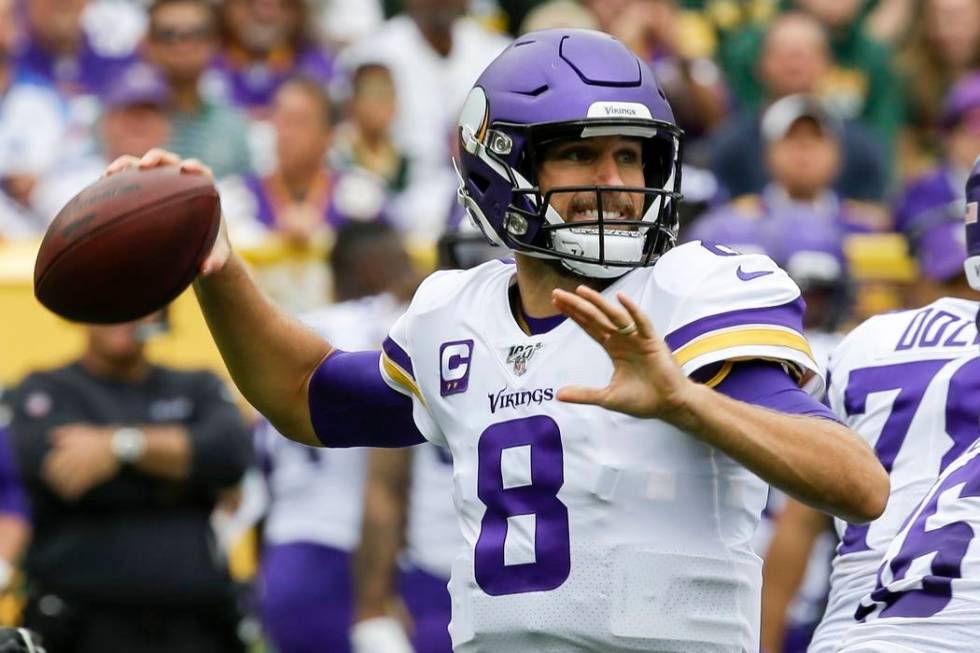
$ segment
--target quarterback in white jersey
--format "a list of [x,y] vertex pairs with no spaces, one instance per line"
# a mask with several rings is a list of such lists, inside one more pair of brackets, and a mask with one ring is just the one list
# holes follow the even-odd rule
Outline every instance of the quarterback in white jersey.
[[[461,200],[490,240],[516,251],[515,263],[491,262],[468,271],[435,273],[423,284],[385,342],[384,352],[343,352],[295,324],[261,297],[223,237],[205,261],[195,289],[211,330],[242,393],[283,433],[305,443],[329,446],[409,446],[426,440],[449,446],[453,459],[454,498],[465,544],[451,572],[453,650],[489,652],[757,651],[760,561],[748,546],[769,482],[817,507],[858,522],[875,518],[884,509],[888,478],[868,446],[799,386],[819,391],[823,384],[802,332],[800,290],[772,261],[700,241],[672,249],[676,236],[681,158],[680,131],[649,67],[612,36],[588,30],[547,30],[523,35],[486,68],[463,107],[459,127]],[[176,163],[193,175],[202,168],[157,150],[138,159],[120,158],[106,172]]]
[[980,417],[980,358],[977,354],[977,332],[974,321],[979,303],[963,299],[945,298],[919,309],[881,315],[869,319],[850,333],[831,357],[829,397],[831,408],[872,445],[891,478],[891,493],[885,513],[871,524],[855,525],[836,519],[835,526],[841,539],[831,573],[831,589],[825,614],[814,635],[809,651],[824,653],[836,650],[845,632],[856,623],[854,615],[859,600],[873,589],[877,570],[886,549],[893,542],[905,518],[930,487],[942,470],[977,439]]
[[[737,463],[672,426],[556,401],[557,389],[569,383],[598,386],[614,372],[608,355],[570,320],[537,337],[523,332],[511,314],[508,297],[515,266],[495,260],[470,271],[435,273],[420,287],[408,312],[397,322],[385,344],[384,373],[391,386],[414,396],[416,423],[429,440],[452,451],[457,505],[467,546],[456,562],[450,587],[454,602],[452,633],[455,651],[481,650],[476,633],[494,650],[530,645],[549,632],[566,645],[553,650],[754,650],[762,564],[749,545],[766,497],[766,483]],[[766,256],[736,254],[692,242],[668,252],[654,268],[638,270],[618,280],[606,292],[633,296],[674,346],[675,360],[691,371],[723,360],[761,357],[782,360],[800,370],[817,371],[802,335],[788,326],[799,290]],[[769,273],[750,282],[739,281],[738,270]],[[724,303],[697,301],[696,287]]]

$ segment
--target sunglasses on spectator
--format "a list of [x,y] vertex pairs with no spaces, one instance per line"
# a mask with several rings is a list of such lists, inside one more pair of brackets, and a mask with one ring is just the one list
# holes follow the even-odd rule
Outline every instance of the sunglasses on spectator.
[[173,44],[181,42],[203,42],[211,39],[213,34],[211,27],[202,26],[200,27],[183,29],[179,28],[156,28],[151,33],[153,40],[169,44]]

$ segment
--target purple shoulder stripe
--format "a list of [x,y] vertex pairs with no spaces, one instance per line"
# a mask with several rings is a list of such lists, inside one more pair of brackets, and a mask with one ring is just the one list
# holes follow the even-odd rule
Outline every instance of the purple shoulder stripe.
[[411,359],[407,352],[403,349],[390,337],[386,337],[382,345],[385,355],[406,372],[414,379],[414,373]]
[[794,300],[778,306],[748,308],[707,316],[685,325],[667,335],[664,340],[673,352],[706,333],[726,328],[743,325],[771,325],[785,327],[803,333],[802,318],[806,306],[801,296]]

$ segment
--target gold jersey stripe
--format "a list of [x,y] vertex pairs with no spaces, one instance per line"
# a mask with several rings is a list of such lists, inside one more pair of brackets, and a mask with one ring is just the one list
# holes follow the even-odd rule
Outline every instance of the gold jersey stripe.
[[751,328],[734,331],[720,333],[698,339],[682,347],[673,353],[676,362],[682,366],[699,356],[726,349],[745,346],[781,346],[799,351],[808,356],[810,360],[814,359],[813,353],[805,339],[800,334],[771,328]]
[[384,353],[382,353],[382,362],[385,371],[390,378],[405,389],[409,391],[419,399],[424,405],[425,401],[416,383],[409,373],[402,368]]

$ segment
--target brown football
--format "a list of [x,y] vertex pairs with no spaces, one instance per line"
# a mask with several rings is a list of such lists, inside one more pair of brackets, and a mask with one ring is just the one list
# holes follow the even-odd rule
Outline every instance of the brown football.
[[49,227],[41,244],[34,270],[34,289],[37,299],[53,312],[72,321],[104,324],[130,321],[147,315],[167,305],[191,283],[214,243],[220,224],[220,204],[216,188],[206,176],[179,172],[178,167],[163,167],[146,170],[130,170],[97,180],[74,197],[59,213]]

